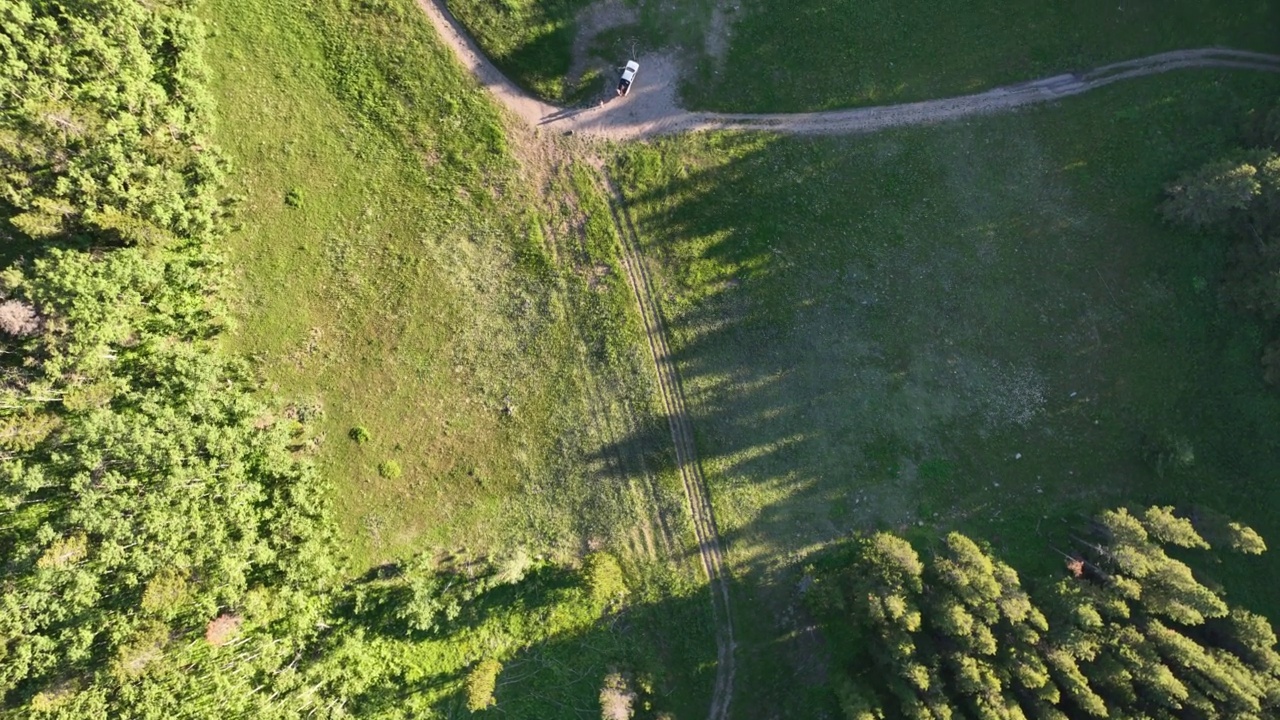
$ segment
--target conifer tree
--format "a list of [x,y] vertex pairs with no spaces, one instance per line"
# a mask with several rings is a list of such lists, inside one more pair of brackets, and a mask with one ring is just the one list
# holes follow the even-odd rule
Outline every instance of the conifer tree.
[[[1280,712],[1280,660],[1274,632],[1265,618],[1227,604],[1221,595],[1200,581],[1190,565],[1166,552],[1169,547],[1192,553],[1212,550],[1193,518],[1170,507],[1152,507],[1135,514],[1125,509],[1102,512],[1084,532],[1073,536],[1078,552],[1068,564],[1068,576],[1045,590],[1042,605],[1022,588],[1016,572],[967,537],[951,532],[924,564],[907,541],[882,533],[861,541],[846,584],[855,623],[861,624],[876,674],[841,682],[841,703],[850,717],[873,718],[899,711],[905,716],[1007,719],[1089,717],[1196,718],[1264,718]],[[1224,523],[1227,538],[1256,538],[1246,527]]]

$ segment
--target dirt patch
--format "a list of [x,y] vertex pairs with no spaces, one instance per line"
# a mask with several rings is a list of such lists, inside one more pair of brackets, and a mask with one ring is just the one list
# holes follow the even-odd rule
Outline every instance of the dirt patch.
[[588,69],[591,63],[590,47],[593,40],[604,31],[638,23],[639,17],[637,10],[625,4],[620,0],[601,0],[581,10],[576,17],[576,34],[572,49],[572,62],[567,78],[570,86],[577,86]]

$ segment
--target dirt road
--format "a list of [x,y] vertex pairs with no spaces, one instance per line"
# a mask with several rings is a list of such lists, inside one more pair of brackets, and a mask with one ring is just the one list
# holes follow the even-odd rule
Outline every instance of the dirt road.
[[993,113],[1079,94],[1122,80],[1189,68],[1234,68],[1280,73],[1280,56],[1220,48],[1209,48],[1173,51],[1100,67],[1086,73],[1060,75],[993,89],[975,94],[913,103],[808,113],[780,114],[733,114],[686,111],[678,106],[677,93],[679,73],[677,63],[668,55],[653,54],[640,57],[641,71],[630,96],[583,108],[562,108],[534,99],[505,77],[477,48],[440,0],[419,0],[420,5],[457,56],[502,104],[527,123],[552,130],[622,140],[692,131],[722,129],[759,130],[791,134],[827,135],[864,133],[894,127],[937,123],[958,118]]

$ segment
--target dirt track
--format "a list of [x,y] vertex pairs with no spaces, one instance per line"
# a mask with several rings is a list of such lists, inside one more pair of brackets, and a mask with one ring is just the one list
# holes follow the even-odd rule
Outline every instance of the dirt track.
[[1104,66],[1082,74],[1065,74],[993,89],[977,94],[903,104],[809,113],[781,114],[731,114],[687,111],[677,106],[678,65],[670,56],[653,54],[639,58],[641,70],[631,95],[593,107],[562,108],[534,99],[511,82],[480,52],[443,5],[443,0],[419,0],[420,5],[457,56],[501,103],[530,125],[616,140],[622,140],[700,130],[727,129],[760,130],[791,134],[854,134],[901,126],[928,124],[970,116],[993,113],[1079,94],[1122,80],[1189,68],[1234,68],[1280,73],[1280,56],[1220,48],[1209,48],[1173,51]]
[[667,341],[665,323],[652,283],[640,252],[639,241],[621,193],[601,164],[599,168],[604,174],[604,184],[609,194],[611,210],[622,246],[622,266],[637,301],[656,372],[663,403],[668,418],[678,466],[699,548],[699,555],[710,586],[713,617],[716,629],[717,667],[709,714],[709,720],[725,720],[728,716],[735,673],[734,653],[735,643],[728,589],[728,576],[709,494],[696,454],[693,432],[679,376]]

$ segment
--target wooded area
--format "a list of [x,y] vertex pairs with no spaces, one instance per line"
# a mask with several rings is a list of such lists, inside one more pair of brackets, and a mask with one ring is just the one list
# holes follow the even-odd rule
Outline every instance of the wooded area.
[[809,600],[821,615],[844,617],[855,629],[851,639],[865,663],[835,678],[844,714],[852,720],[893,717],[947,720],[951,718],[1064,719],[1071,717],[1186,718],[1266,718],[1280,709],[1280,655],[1275,650],[1276,635],[1265,618],[1227,603],[1223,591],[1198,576],[1181,558],[1186,550],[1210,551],[1209,535],[1221,549],[1259,555],[1266,547],[1252,530],[1202,512],[1182,514],[1169,507],[1153,507],[1135,515],[1124,509],[1102,513],[1079,534],[1070,534],[1072,551],[1063,553],[1067,572],[1062,580],[1032,596],[1022,586],[1017,572],[971,539],[953,531],[923,560],[909,541],[884,532],[856,542],[852,560],[825,574]]
[[[184,6],[110,2],[0,3],[0,96],[4,97],[0,144],[4,255],[1,415],[3,518],[0,543],[6,561],[0,631],[0,687],[6,708],[69,717],[117,716],[126,708],[154,716],[246,710],[264,701],[249,670],[294,652],[314,624],[330,564],[324,544],[323,492],[317,476],[296,454],[306,438],[304,409],[278,415],[254,397],[246,368],[216,352],[213,342],[225,319],[218,301],[218,237],[227,216],[220,188],[225,164],[207,142],[210,118],[201,53],[203,30]],[[259,655],[257,666],[233,659]]]

